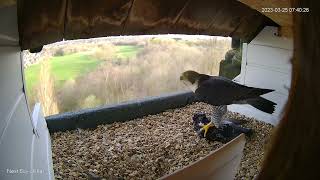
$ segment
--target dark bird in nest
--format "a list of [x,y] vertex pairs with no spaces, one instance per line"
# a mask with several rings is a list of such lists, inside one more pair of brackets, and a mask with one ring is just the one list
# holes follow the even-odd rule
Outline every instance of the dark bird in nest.
[[214,127],[219,128],[221,124],[222,118],[227,111],[227,105],[234,104],[248,104],[263,112],[271,114],[274,112],[276,103],[275,103],[260,96],[275,90],[257,88],[245,86],[232,81],[226,78],[218,76],[212,76],[198,73],[194,71],[186,71],[181,74],[180,79],[186,85],[195,93],[195,97],[196,101],[200,102],[204,102],[213,106],[217,106],[217,110],[210,118],[210,122],[204,125],[200,130],[201,132],[204,131],[204,137],[206,137],[209,128]]
[[[237,120],[231,119],[224,119],[218,128],[210,128],[207,133],[205,138],[210,141],[219,141],[225,143],[233,139],[242,133],[243,133],[247,136],[251,136],[253,134],[253,130],[248,128],[241,127],[241,124],[246,123]],[[194,130],[198,132],[202,128],[203,124],[207,124],[211,121],[207,118],[205,113],[195,113],[193,117],[193,120]],[[199,133],[198,135],[203,138],[204,134],[203,133]]]

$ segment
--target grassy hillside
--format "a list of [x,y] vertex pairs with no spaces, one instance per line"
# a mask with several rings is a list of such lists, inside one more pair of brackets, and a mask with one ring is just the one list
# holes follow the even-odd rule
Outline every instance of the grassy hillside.
[[[30,106],[33,107],[35,102],[41,102],[43,106],[48,107],[52,104],[56,104],[59,112],[75,111],[80,109],[94,107],[107,104],[112,104],[140,98],[184,90],[186,87],[180,82],[178,78],[183,71],[192,69],[202,73],[208,73],[217,75],[219,70],[219,64],[230,47],[230,40],[218,41],[214,40],[210,41],[206,41],[201,44],[188,43],[172,40],[158,40],[156,41],[147,39],[134,45],[117,45],[105,43],[68,45],[56,48],[52,53],[58,56],[51,58],[47,63],[50,70],[41,71],[43,75],[40,77],[45,77],[47,71],[51,71],[49,75],[53,77],[52,83],[44,83],[49,80],[41,80],[42,88],[39,88],[40,80],[39,76],[41,64],[32,65],[26,69],[26,79]],[[51,100],[54,98],[39,98],[39,93],[47,95],[51,88],[55,98],[54,102],[46,101],[47,99]],[[48,112],[46,115],[53,114]],[[54,53],[58,51],[62,53]]]
[[[61,87],[66,80],[70,79],[74,79],[79,76],[90,72],[96,68],[102,61],[97,59],[92,56],[88,55],[88,53],[82,52],[77,53],[69,54],[66,55],[53,57],[48,61],[50,62],[51,72],[55,80],[56,87]],[[38,84],[39,80],[40,64],[32,65],[25,70],[27,89],[32,92],[34,86]],[[135,56],[142,47],[130,45],[122,45],[115,47],[117,48],[116,55],[117,58],[130,58]]]
[[130,45],[121,45],[116,47],[118,48],[116,54],[117,52],[116,56],[119,58],[129,58],[135,56],[139,51],[140,50],[144,48],[142,47]]
[[[90,56],[89,56],[84,53],[74,53],[76,54],[64,55],[66,56],[52,57],[49,62],[51,68],[51,72],[55,80],[55,82],[58,87],[62,85],[65,81],[69,79],[73,79],[80,75],[84,74],[91,71],[98,66],[101,61],[100,60],[94,59]],[[25,70],[27,88],[28,90],[32,90],[33,88],[39,81],[40,64],[34,64],[36,65],[32,65]]]

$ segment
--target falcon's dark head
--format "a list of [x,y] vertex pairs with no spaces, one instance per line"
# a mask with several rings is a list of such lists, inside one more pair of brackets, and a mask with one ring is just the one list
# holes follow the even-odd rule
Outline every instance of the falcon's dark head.
[[180,79],[183,83],[189,87],[189,89],[193,91],[194,93],[198,87],[198,83],[201,76],[202,75],[194,71],[188,70],[190,71],[186,71],[181,74]]
[[198,73],[194,71],[190,70],[188,71],[186,71],[181,74],[180,79],[182,81],[187,81],[191,83],[192,84],[196,83],[199,79],[201,75]]

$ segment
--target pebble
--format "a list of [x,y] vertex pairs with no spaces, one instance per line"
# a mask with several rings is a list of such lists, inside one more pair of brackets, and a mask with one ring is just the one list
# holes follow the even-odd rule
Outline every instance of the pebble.
[[[69,179],[70,175],[76,179],[88,179],[87,173],[92,172],[101,178],[110,179],[156,179],[188,165],[198,160],[223,145],[219,142],[209,143],[208,141],[199,138],[193,129],[192,120],[193,114],[201,112],[208,113],[212,113],[215,108],[205,103],[195,103],[179,109],[172,109],[156,115],[150,115],[145,117],[122,123],[115,123],[106,125],[102,125],[93,130],[82,129],[71,131],[51,133],[52,142],[53,164],[56,179]],[[263,158],[264,151],[268,143],[273,126],[244,116],[237,113],[228,112],[227,117],[236,119],[244,123],[243,126],[254,130],[254,134],[247,139],[242,160],[235,179],[246,179],[255,177],[258,174]]]

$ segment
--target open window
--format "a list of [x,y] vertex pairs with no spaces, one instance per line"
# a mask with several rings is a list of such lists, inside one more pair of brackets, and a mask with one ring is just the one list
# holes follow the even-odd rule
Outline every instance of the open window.
[[[45,116],[66,112],[77,111],[83,109],[121,103],[155,96],[159,96],[189,90],[179,79],[180,74],[187,70],[193,70],[204,74],[219,75],[219,66],[225,62],[238,65],[241,60],[238,55],[239,49],[231,49],[231,38],[206,36],[174,35],[159,35],[155,36],[136,36],[101,38],[71,41],[64,41],[44,46],[40,52],[36,53],[31,53],[25,50],[23,58],[24,63],[27,94],[29,98],[29,106],[33,107],[35,103],[41,102]],[[230,69],[228,64],[223,72],[228,74]],[[239,75],[240,69],[236,69]],[[236,56],[234,52],[238,53]]]

